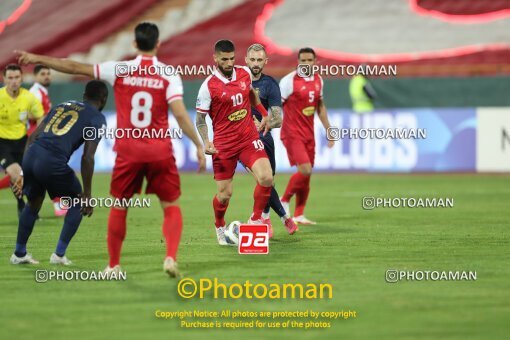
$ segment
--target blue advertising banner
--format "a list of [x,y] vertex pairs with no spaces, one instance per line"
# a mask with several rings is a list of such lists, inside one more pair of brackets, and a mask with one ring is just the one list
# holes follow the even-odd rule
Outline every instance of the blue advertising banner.
[[[360,115],[347,110],[328,109],[330,121],[335,131],[330,131],[330,138],[338,139],[332,148],[327,147],[327,133],[316,116],[315,125],[316,149],[315,171],[334,172],[431,172],[476,171],[476,108],[465,109],[403,109],[378,111],[373,113]],[[188,138],[173,138],[174,152],[178,168],[184,171],[193,171],[197,169],[196,150]],[[108,172],[112,169],[115,157],[113,150],[114,139],[103,139],[99,144],[96,156],[96,171]],[[275,140],[277,172],[287,172],[292,170],[288,161],[286,151],[279,138],[280,132],[278,128],[271,132]],[[70,159],[70,164],[74,169],[80,170],[81,149]],[[115,112],[105,112],[109,130],[116,126]],[[170,128],[178,128],[175,120],[170,114]],[[208,170],[212,169],[211,159],[208,155]],[[193,122],[195,118],[194,112],[189,114]],[[212,138],[212,129],[209,124],[210,133]]]

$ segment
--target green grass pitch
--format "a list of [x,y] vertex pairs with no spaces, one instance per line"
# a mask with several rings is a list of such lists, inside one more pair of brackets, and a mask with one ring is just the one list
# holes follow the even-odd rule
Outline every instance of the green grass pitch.
[[[122,265],[128,276],[125,282],[63,281],[35,283],[34,269],[56,269],[47,263],[58,239],[62,220],[53,216],[49,199],[45,203],[27,248],[42,263],[37,266],[11,266],[8,260],[13,251],[17,227],[15,204],[10,191],[0,191],[0,339],[56,339],[72,337],[78,339],[201,339],[212,336],[220,338],[265,339],[277,338],[316,339],[472,338],[487,339],[508,338],[510,309],[509,175],[396,175],[314,174],[306,216],[319,222],[317,226],[301,227],[299,233],[290,237],[274,215],[275,239],[270,242],[270,255],[249,256],[237,255],[235,248],[219,247],[215,239],[211,202],[216,187],[211,175],[182,174],[182,205],[184,217],[184,229],[178,259],[183,275],[193,278],[216,278],[225,283],[244,283],[247,279],[254,283],[330,283],[334,287],[332,300],[288,299],[284,300],[182,299],[176,293],[177,282],[168,278],[162,271],[164,245],[161,241],[162,212],[154,196],[151,208],[131,209],[128,218],[128,231],[122,254]],[[165,320],[154,317],[155,310],[176,311],[203,310],[291,311],[312,309],[322,311],[356,310],[357,318],[331,321],[330,329],[266,329],[214,330],[182,329],[178,320]],[[75,270],[102,270],[107,263],[106,232],[108,209],[98,208],[90,219],[84,219],[67,252]],[[361,208],[362,196],[407,197],[454,197],[455,207],[447,209],[380,209],[366,211]],[[410,270],[469,270],[477,272],[477,281],[422,281],[385,283],[385,271],[392,268]],[[253,179],[239,173],[234,180],[234,195],[227,213],[227,221],[247,219],[251,211]],[[93,196],[107,198],[110,175],[95,174]],[[282,193],[289,175],[277,175],[277,187]]]

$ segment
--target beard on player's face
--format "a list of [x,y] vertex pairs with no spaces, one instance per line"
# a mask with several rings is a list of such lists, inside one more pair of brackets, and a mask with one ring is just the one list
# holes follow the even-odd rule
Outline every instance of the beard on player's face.
[[259,75],[262,71],[263,69],[261,67],[257,66],[252,66],[254,67],[250,67],[250,69],[253,75],[255,76]]
[[221,72],[227,77],[228,77],[232,76],[233,70],[233,66],[228,65],[222,66],[218,64],[218,67]]
[[45,87],[49,87],[51,84],[51,75],[49,71],[50,70],[43,69],[36,75],[35,80],[38,83]]

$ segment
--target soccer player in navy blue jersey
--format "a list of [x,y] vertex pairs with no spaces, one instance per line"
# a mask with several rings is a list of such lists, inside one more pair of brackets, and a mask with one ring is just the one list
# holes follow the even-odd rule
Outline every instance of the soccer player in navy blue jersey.
[[[252,85],[259,95],[262,104],[267,111],[271,112],[269,126],[271,129],[281,127],[282,119],[282,108],[281,95],[279,85],[275,79],[267,75],[262,73],[264,67],[267,63],[268,59],[264,47],[260,44],[253,44],[248,48],[245,60],[252,74]],[[262,214],[262,219],[264,223],[268,224],[270,237],[272,237],[273,233],[270,217],[270,207],[277,213],[284,224],[289,234],[291,235],[297,231],[297,226],[281,204],[278,194],[273,184],[270,198],[268,203]],[[264,135],[263,130],[260,134],[260,139],[263,143],[272,168],[273,176],[275,175],[275,147],[273,138],[270,131]],[[256,108],[252,107],[252,111],[253,119],[257,127],[263,116],[258,112]]]
[[[15,251],[10,260],[11,264],[35,264],[39,263],[26,250],[26,245],[31,234],[47,190],[52,199],[56,197],[68,197],[68,210],[64,220],[64,224],[55,251],[50,258],[50,263],[55,264],[70,265],[71,261],[65,256],[66,249],[77,230],[83,216],[91,216],[93,208],[87,204],[91,197],[91,187],[94,168],[94,156],[101,137],[100,129],[106,128],[106,120],[101,111],[105,106],[108,94],[108,90],[105,83],[95,80],[87,83],[83,97],[83,101],[69,101],[56,106],[48,114],[28,140],[27,147],[22,164],[23,175],[15,184],[13,190],[17,196],[27,195],[27,203],[20,216]],[[81,161],[81,174],[83,182],[83,189],[75,173],[67,164],[74,151],[79,148],[84,143],[84,149]],[[73,204],[72,199],[80,198],[80,204]],[[91,131],[95,129],[95,133],[86,133]]]

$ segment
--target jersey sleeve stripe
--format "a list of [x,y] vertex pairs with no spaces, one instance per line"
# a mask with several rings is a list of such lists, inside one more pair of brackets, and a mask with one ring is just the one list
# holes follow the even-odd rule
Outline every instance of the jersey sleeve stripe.
[[178,99],[181,99],[183,97],[182,94],[177,94],[173,95],[168,98],[167,97],[167,102],[169,103]]
[[209,110],[205,110],[200,108],[196,108],[196,111],[202,113],[209,113]]

